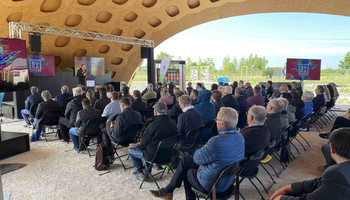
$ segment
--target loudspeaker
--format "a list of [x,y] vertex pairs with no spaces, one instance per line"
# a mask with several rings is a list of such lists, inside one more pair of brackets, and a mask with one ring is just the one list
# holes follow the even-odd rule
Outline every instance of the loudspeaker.
[[148,58],[150,53],[149,54],[150,48],[148,47],[141,47],[141,58]]
[[29,35],[29,41],[30,47],[30,51],[37,52],[41,52],[41,36],[39,35]]

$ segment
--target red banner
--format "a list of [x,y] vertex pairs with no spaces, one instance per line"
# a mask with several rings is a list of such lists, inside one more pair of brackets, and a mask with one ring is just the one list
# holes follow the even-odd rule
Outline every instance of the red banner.
[[321,62],[321,60],[317,59],[292,59],[288,58],[287,61],[286,79],[289,80],[320,80]]

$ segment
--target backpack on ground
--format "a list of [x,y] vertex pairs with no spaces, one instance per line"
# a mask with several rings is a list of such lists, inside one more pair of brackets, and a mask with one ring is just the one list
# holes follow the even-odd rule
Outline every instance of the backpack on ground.
[[98,146],[95,158],[95,169],[99,171],[102,170],[107,170],[109,167],[114,161],[114,153],[112,148],[102,141]]

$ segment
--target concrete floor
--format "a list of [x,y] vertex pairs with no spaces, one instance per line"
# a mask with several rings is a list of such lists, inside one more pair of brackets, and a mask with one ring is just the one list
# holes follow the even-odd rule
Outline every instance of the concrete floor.
[[[99,176],[104,172],[96,171],[93,166],[94,164],[94,157],[82,154],[78,154],[73,149],[72,143],[67,144],[57,140],[48,142],[41,140],[31,144],[31,151],[0,161],[0,164],[5,163],[24,163],[28,165],[21,169],[2,175],[4,191],[10,191],[11,195],[10,199],[18,200],[23,199],[102,199],[155,199],[147,193],[149,189],[156,189],[155,183],[145,183],[142,189],[138,189],[140,182],[133,179],[131,174],[133,169],[124,171],[119,161],[116,159],[109,173]],[[263,194],[267,200],[278,189],[293,182],[319,177],[323,174],[315,168],[318,166],[326,165],[320,149],[323,144],[327,142],[326,140],[319,138],[318,133],[314,132],[306,132],[302,135],[311,143],[311,147],[306,152],[298,145],[297,145],[302,153],[288,167],[278,179],[273,173],[273,176],[277,183],[273,186],[268,194]],[[246,199],[259,199],[258,194],[249,181],[245,180],[241,185],[240,190]],[[10,131],[31,132],[31,129],[23,127],[24,123],[23,120],[18,122],[2,124],[2,129]],[[267,186],[272,183],[266,172],[261,169],[258,175]],[[175,190],[174,199],[185,199],[183,186],[179,189]],[[167,174],[158,182],[162,188],[168,183],[172,176],[171,174]],[[274,158],[271,164],[280,170],[281,168]],[[130,161],[125,161],[125,165],[132,166]]]

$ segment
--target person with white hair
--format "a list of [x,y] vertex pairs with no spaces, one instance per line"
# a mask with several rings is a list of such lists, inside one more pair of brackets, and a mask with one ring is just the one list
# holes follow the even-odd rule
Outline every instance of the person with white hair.
[[56,96],[55,98],[55,102],[56,100],[60,105],[63,108],[65,108],[69,100],[72,96],[69,92],[69,87],[67,85],[63,85],[61,88],[61,94]]
[[[238,112],[231,108],[222,107],[217,115],[216,124],[218,129],[219,135],[213,137],[201,148],[195,151],[194,156],[184,156],[181,160],[169,184],[164,188],[157,190],[150,190],[151,195],[160,198],[169,200],[173,199],[173,193],[176,188],[180,188],[183,181],[184,183],[185,193],[186,199],[196,199],[195,194],[191,189],[193,187],[200,191],[205,192],[210,191],[214,183],[223,169],[230,165],[240,161],[244,158],[244,139],[241,133],[238,132],[236,127],[238,120]],[[221,193],[225,191],[234,183],[235,175],[223,179],[217,184],[216,191],[217,193]]]
[[51,99],[51,94],[48,90],[44,90],[43,92],[42,90],[41,97],[43,98],[44,102],[41,102],[38,106],[35,116],[34,122],[33,124],[37,129],[35,133],[31,136],[31,143],[40,139],[41,132],[45,132],[45,126],[41,126],[39,125],[41,120],[43,120],[44,114],[46,112],[56,110],[57,112],[61,112],[61,107],[59,103]]
[[155,93],[153,90],[153,84],[149,83],[147,86],[147,91],[144,95],[143,93],[142,100],[147,101],[150,99],[156,99],[157,97],[156,91]]
[[280,115],[280,113],[282,110],[283,106],[283,102],[281,100],[275,99],[273,99],[269,101],[269,102],[266,109],[268,114],[267,113],[267,117],[265,123],[269,129],[270,135],[270,141],[271,141],[280,137],[282,133],[282,123]]
[[41,103],[43,101],[42,97],[38,94],[38,88],[35,86],[30,87],[31,95],[26,98],[25,103],[25,109],[23,109],[21,110],[21,114],[26,123],[24,126],[25,127],[31,126],[28,118],[30,113],[30,110],[33,105]]
[[65,110],[65,117],[60,118],[59,123],[59,132],[58,130],[59,139],[64,140],[62,141],[68,142],[70,138],[69,135],[69,129],[76,126],[75,125],[76,119],[78,111],[83,110],[81,102],[86,97],[84,96],[83,95],[83,91],[81,87],[77,87],[73,88],[73,98],[70,99]]
[[237,100],[233,97],[232,91],[232,87],[230,86],[223,86],[221,93],[222,91],[222,97],[221,101],[225,106],[226,107],[230,107],[236,110],[239,110],[239,104]]
[[251,107],[248,111],[247,119],[248,125],[248,126],[240,130],[244,138],[245,142],[245,157],[249,158],[249,157],[253,155],[258,151],[263,148],[265,148],[269,145],[270,141],[270,135],[269,130],[267,126],[265,126],[265,122],[267,114],[267,112],[265,108],[261,106],[256,106],[256,105]]
[[309,91],[305,91],[301,97],[302,100],[305,104],[304,109],[303,107],[304,115],[307,116],[313,112],[313,105],[312,101],[314,97],[314,96],[313,92]]

